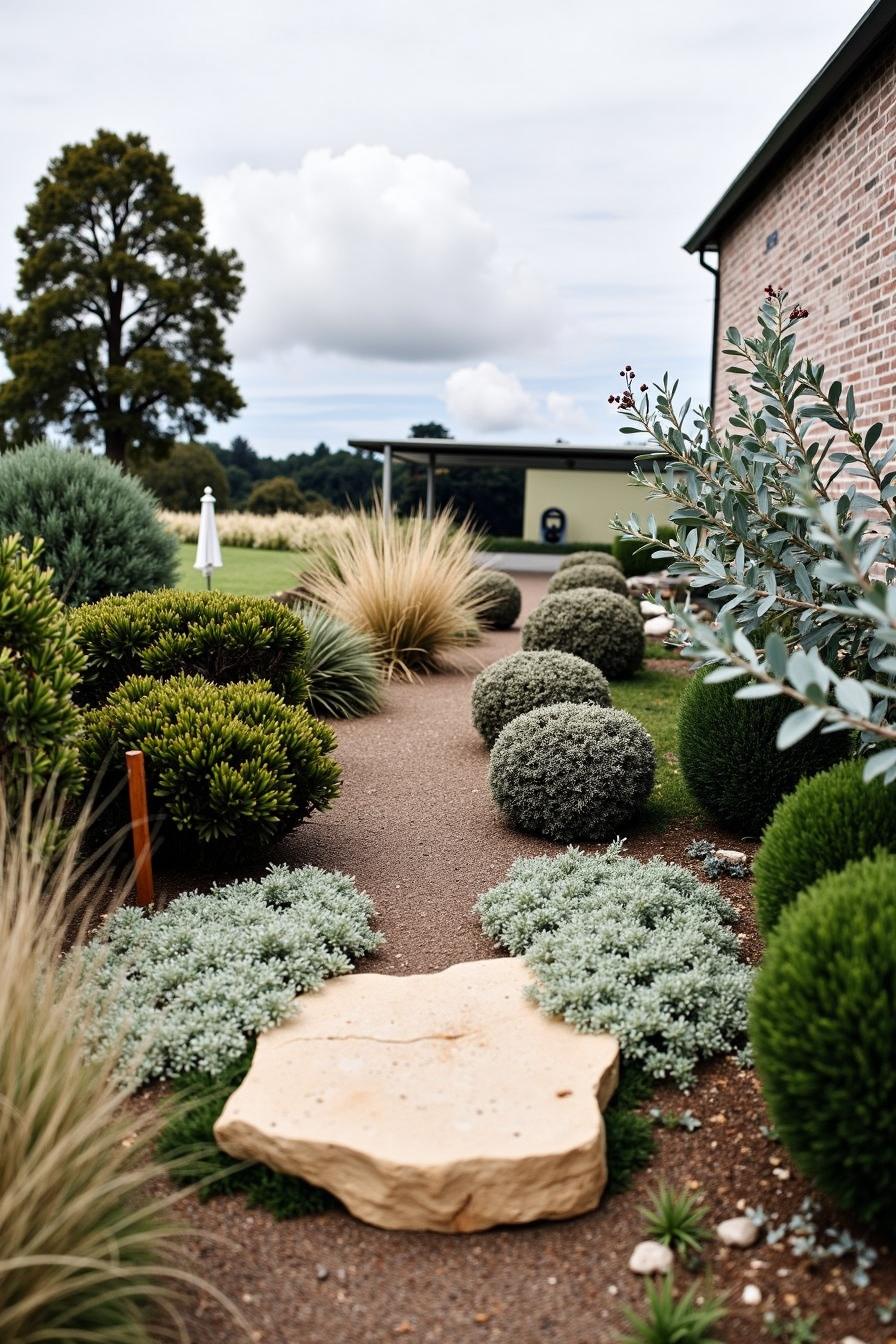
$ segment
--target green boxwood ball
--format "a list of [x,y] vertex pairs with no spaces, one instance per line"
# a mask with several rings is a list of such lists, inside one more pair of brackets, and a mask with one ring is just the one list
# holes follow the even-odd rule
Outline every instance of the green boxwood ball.
[[611,680],[632,676],[642,664],[644,653],[644,627],[640,613],[629,599],[603,589],[576,588],[570,591],[549,594],[529,616],[523,626],[521,643],[524,650],[555,650],[571,653],[594,664]]
[[500,571],[483,570],[477,584],[477,597],[483,599],[483,604],[478,611],[478,618],[483,625],[496,629],[510,629],[519,615],[522,603],[521,591],[510,575]]
[[668,558],[653,559],[653,555],[656,550],[663,549],[666,541],[673,539],[677,536],[677,528],[670,524],[660,524],[657,529],[657,542],[643,542],[639,540],[624,539],[620,534],[613,539],[613,554],[620,562],[627,577],[660,572],[666,568],[670,562]]
[[617,569],[619,573],[624,573],[622,563],[609,551],[586,550],[571,553],[562,557],[558,566],[558,572],[583,563],[597,563]]
[[472,692],[472,717],[474,726],[489,747],[493,745],[502,729],[516,717],[542,705],[560,703],[591,703],[606,707],[613,705],[606,677],[593,664],[571,654],[554,651],[517,652],[500,659],[483,670],[474,681]]
[[864,1220],[881,1222],[889,1233],[896,1231],[896,856],[881,851],[874,857],[851,862],[840,873],[829,873],[783,911],[756,980],[750,1008],[750,1034],[757,1067],[772,1120],[796,1165],[839,1204]]
[[501,731],[491,753],[489,780],[494,801],[512,827],[562,842],[610,839],[636,814],[652,791],[656,762],[653,742],[644,727],[627,712],[590,704],[563,703],[543,706],[518,716]]
[[557,571],[551,578],[548,585],[548,593],[568,591],[580,588],[593,587],[616,593],[624,597],[628,596],[628,587],[622,574],[615,567],[591,562],[585,562]]
[[754,865],[754,892],[758,921],[764,937],[770,936],[784,908],[796,899],[801,891],[829,872],[837,872],[851,861],[871,855],[880,846],[896,852],[896,792],[879,778],[865,783],[862,778],[864,761],[851,759],[802,781],[778,805],[765,832]]
[[691,679],[681,700],[678,727],[679,762],[684,778],[695,798],[721,823],[743,834],[759,834],[782,797],[791,792],[803,777],[813,775],[839,761],[853,749],[850,735],[845,733],[823,734],[817,730],[782,752],[775,746],[779,725],[794,706],[783,696],[746,700],[735,699],[735,691],[744,684],[745,677],[714,684],[706,681],[709,669],[701,669]]

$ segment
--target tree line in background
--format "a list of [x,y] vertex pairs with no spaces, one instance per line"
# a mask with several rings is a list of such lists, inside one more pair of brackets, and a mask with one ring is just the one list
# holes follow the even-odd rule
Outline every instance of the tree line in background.
[[[261,455],[240,435],[226,448],[213,444],[185,443],[175,445],[167,458],[130,464],[166,508],[195,511],[205,485],[211,485],[219,508],[233,508],[268,514],[283,510],[310,513],[373,505],[381,483],[382,460],[373,454],[347,448],[334,450],[322,442],[311,453],[294,453],[280,459]],[[436,476],[436,507],[452,506],[461,516],[470,515],[475,524],[493,535],[512,536],[521,535],[525,473],[519,468],[438,468]],[[393,468],[393,498],[398,514],[409,515],[426,499],[426,468],[396,461]],[[412,425],[410,437],[449,438],[448,430],[438,423]]]

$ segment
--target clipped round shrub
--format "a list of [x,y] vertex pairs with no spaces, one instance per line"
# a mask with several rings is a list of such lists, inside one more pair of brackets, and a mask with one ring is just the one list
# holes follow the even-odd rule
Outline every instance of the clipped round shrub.
[[289,705],[263,681],[218,686],[200,677],[177,676],[162,682],[149,677],[133,677],[112,693],[104,707],[85,712],[80,754],[89,778],[96,778],[108,763],[102,784],[113,795],[101,818],[106,825],[127,823],[126,791],[121,788],[126,750],[141,749],[144,754],[152,820],[161,824],[162,839],[189,838],[194,852],[219,857],[223,845],[230,856],[234,850],[257,851],[294,827],[312,811],[326,809],[339,790],[340,769],[329,755],[336,743],[333,731],[300,707]]
[[376,949],[383,939],[369,927],[374,911],[370,898],[347,876],[313,867],[271,866],[262,878],[241,880],[203,892],[182,893],[156,914],[132,906],[119,909],[101,924],[95,936],[77,952],[81,995],[95,1009],[89,1016],[88,1050],[101,1059],[114,1051],[121,1071],[136,1084],[197,1070],[216,1076],[245,1051],[248,1043],[260,1032],[293,1015],[295,995],[319,988],[326,978],[351,972],[354,960]]
[[87,659],[79,697],[84,704],[99,704],[130,676],[145,675],[161,678],[182,674],[200,675],[218,684],[263,679],[292,704],[303,702],[307,689],[304,671],[307,637],[300,617],[273,599],[217,593],[188,593],[169,589],[154,593],[139,593],[124,597],[110,597],[77,610],[74,617],[75,636]]
[[609,551],[584,550],[570,553],[562,557],[558,566],[557,572],[563,571],[574,566],[585,563],[590,564],[598,564],[616,569],[619,573],[623,573],[622,563]]
[[896,852],[896,793],[879,778],[863,783],[864,760],[849,760],[803,780],[778,805],[765,831],[753,866],[755,902],[759,926],[765,938],[772,933],[784,908],[796,899],[800,892],[829,872],[837,872],[851,861],[872,855],[879,846]]
[[669,524],[662,524],[657,527],[657,544],[646,543],[636,540],[628,540],[617,534],[612,544],[613,554],[621,564],[626,577],[630,577],[663,571],[669,563],[668,558],[653,559],[654,551],[661,548],[663,542],[675,538],[677,534],[676,526]]
[[560,841],[595,840],[613,837],[637,812],[649,795],[653,784],[656,762],[653,742],[644,727],[627,712],[595,705],[565,703],[542,706],[517,717],[502,730],[491,753],[489,780],[493,799],[512,827]]
[[547,590],[549,594],[583,588],[596,588],[616,593],[624,597],[628,596],[628,589],[625,579],[617,569],[611,566],[590,562],[583,562],[578,565],[559,570],[551,577]]
[[881,851],[874,857],[851,862],[840,873],[829,873],[783,911],[756,980],[750,1007],[750,1037],[766,1100],[777,1131],[797,1166],[844,1208],[866,1221],[883,1221],[891,1234],[896,1228],[896,856]]
[[66,451],[46,441],[0,455],[0,534],[20,533],[29,548],[38,536],[44,540],[44,562],[53,569],[52,589],[64,602],[74,605],[95,601],[109,594],[158,589],[175,583],[177,542],[157,520],[155,499],[136,477],[128,476],[106,459],[84,451]]
[[560,1015],[581,1031],[613,1033],[620,1042],[625,1068],[635,1064],[653,1079],[671,1079],[683,1088],[692,1085],[698,1061],[743,1045],[746,1035],[748,994],[753,972],[741,960],[738,940],[731,928],[738,913],[717,891],[688,871],[656,856],[645,862],[622,855],[619,840],[600,853],[586,854],[574,847],[554,857],[519,858],[513,863],[503,882],[480,897],[476,907],[485,933],[514,955],[524,955],[534,974],[533,997],[546,1014]]
[[348,625],[323,608],[309,603],[294,608],[303,625],[308,640],[305,663],[308,688],[306,705],[315,715],[342,718],[356,717],[376,712],[381,707],[383,680],[381,664],[370,636]]
[[41,543],[23,549],[18,535],[0,538],[0,784],[12,818],[17,816],[29,793],[35,808],[48,785],[64,793],[77,787],[81,779],[76,741],[78,717],[72,698],[84,660],[72,638],[67,613],[51,589],[51,575],[40,566]]
[[501,630],[511,628],[519,615],[522,603],[522,595],[518,586],[509,574],[493,570],[483,570],[477,585],[477,593],[483,600],[483,605],[479,608],[478,617],[482,625]]
[[792,791],[803,777],[815,774],[842,759],[852,748],[851,736],[845,733],[823,734],[816,730],[786,750],[776,748],[776,736],[781,721],[792,709],[791,701],[782,696],[747,700],[735,699],[735,691],[747,681],[745,677],[714,684],[706,681],[709,669],[705,668],[693,674],[681,700],[678,725],[678,754],[682,774],[695,798],[721,823],[742,833],[759,834],[781,798]]
[[594,665],[574,655],[555,651],[522,651],[500,659],[483,670],[474,680],[471,701],[473,725],[488,746],[492,746],[505,726],[521,714],[544,705],[560,703],[590,703],[606,707],[612,706],[610,689],[605,677]]
[[629,599],[603,589],[577,588],[570,591],[548,594],[524,622],[521,642],[524,650],[555,650],[571,653],[594,664],[611,680],[632,676],[642,664],[644,653],[644,625],[640,613]]

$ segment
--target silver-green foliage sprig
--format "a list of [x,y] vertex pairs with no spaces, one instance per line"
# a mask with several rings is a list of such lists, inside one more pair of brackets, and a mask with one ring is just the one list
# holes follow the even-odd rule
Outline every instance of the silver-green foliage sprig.
[[860,432],[854,392],[837,381],[825,385],[823,364],[794,358],[797,325],[808,313],[770,285],[759,311],[757,336],[745,337],[735,327],[727,330],[725,353],[733,361],[727,372],[749,377],[751,396],[730,388],[731,413],[724,429],[714,425],[711,408],[677,402],[678,384],[668,379],[635,393],[635,372],[626,365],[623,392],[610,398],[628,422],[623,433],[646,433],[652,441],[633,473],[652,497],[669,500],[678,537],[658,544],[655,518],[616,520],[614,526],[628,538],[642,541],[673,575],[687,575],[691,585],[721,605],[715,630],[686,612],[675,612],[682,641],[696,659],[718,665],[707,679],[717,681],[749,673],[752,681],[735,692],[739,698],[784,694],[795,702],[777,734],[782,750],[824,722],[827,731],[857,730],[869,755],[865,773],[896,780],[896,725],[893,720],[896,626],[896,441],[882,447],[882,423]]

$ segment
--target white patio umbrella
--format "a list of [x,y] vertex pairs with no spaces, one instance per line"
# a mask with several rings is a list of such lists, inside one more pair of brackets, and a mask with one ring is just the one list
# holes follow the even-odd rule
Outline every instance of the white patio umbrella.
[[208,590],[212,585],[212,576],[214,569],[222,567],[223,563],[218,539],[215,515],[215,499],[210,486],[206,486],[201,499],[200,523],[195,563],[193,567],[205,574]]

